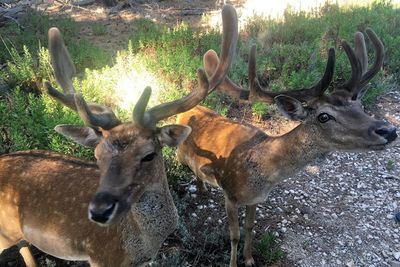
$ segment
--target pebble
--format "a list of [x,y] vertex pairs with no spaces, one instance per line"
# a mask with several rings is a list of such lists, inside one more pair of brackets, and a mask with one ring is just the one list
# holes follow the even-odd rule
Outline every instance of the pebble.
[[400,212],[399,212],[395,214],[395,218],[396,222],[400,223]]
[[393,255],[396,260],[400,260],[400,252],[397,252],[393,253]]
[[393,219],[395,216],[391,214],[389,214],[385,217],[388,219]]
[[193,193],[197,192],[197,189],[195,185],[189,185],[188,191],[191,193]]

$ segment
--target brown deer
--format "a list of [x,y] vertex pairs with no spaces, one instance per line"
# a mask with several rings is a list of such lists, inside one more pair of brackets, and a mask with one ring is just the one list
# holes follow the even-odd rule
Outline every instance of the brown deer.
[[[249,83],[250,91],[235,85],[227,77],[218,89],[235,98],[264,101],[270,103],[276,103],[279,111],[289,119],[301,121],[296,128],[282,136],[274,137],[269,136],[254,126],[233,121],[219,115],[209,109],[199,106],[178,116],[177,123],[190,126],[193,130],[187,139],[178,147],[177,156],[179,161],[189,166],[198,178],[198,185],[202,188],[204,182],[223,188],[225,198],[225,206],[229,225],[231,244],[230,267],[237,267],[237,247],[239,239],[238,205],[246,205],[244,257],[245,266],[254,265],[252,254],[252,232],[254,224],[257,204],[264,201],[276,184],[291,176],[313,160],[331,151],[359,151],[383,149],[397,138],[396,129],[383,121],[374,119],[365,113],[360,101],[369,81],[381,69],[384,53],[382,43],[370,28],[365,31],[376,49],[376,60],[369,69],[364,36],[359,31],[355,35],[355,52],[345,40],[341,44],[350,61],[352,71],[349,80],[340,86],[334,88],[330,94],[324,94],[333,77],[335,56],[334,49],[330,49],[325,73],[320,81],[310,88],[276,93],[264,90],[260,87],[256,77],[255,46],[251,49],[249,61]],[[219,60],[215,51],[208,51],[204,57],[206,73],[212,73],[217,67]]]
[[[133,122],[121,123],[110,108],[94,104],[87,104],[81,95],[76,93],[72,85],[72,80],[75,70],[59,30],[55,28],[49,29],[49,49],[56,78],[63,90],[64,94],[53,88],[49,83],[44,84],[48,93],[57,100],[78,112],[80,116],[87,126],[59,125],[54,129],[58,132],[80,144],[94,148],[97,164],[50,151],[23,151],[0,156],[0,252],[22,240],[26,240],[43,251],[57,257],[68,260],[86,260],[93,266],[144,266],[153,259],[165,239],[176,227],[178,216],[168,186],[161,150],[163,145],[177,146],[191,133],[191,127],[174,124],[156,128],[157,122],[179,113],[191,109],[206,97],[208,91],[219,84],[227,73],[237,40],[236,14],[234,9],[229,6],[224,8],[222,13],[224,24],[223,38],[224,56],[210,81],[203,70],[198,71],[199,88],[181,99],[159,105],[146,111],[146,107],[151,93],[150,87],[145,89],[133,111]],[[27,266],[36,266],[33,258],[28,250],[22,250]]]

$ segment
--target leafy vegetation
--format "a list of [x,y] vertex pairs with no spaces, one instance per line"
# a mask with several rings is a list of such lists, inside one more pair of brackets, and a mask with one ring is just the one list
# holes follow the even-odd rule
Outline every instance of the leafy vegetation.
[[97,23],[93,24],[91,28],[92,28],[92,31],[94,35],[98,36],[105,35],[107,30],[105,26],[101,24]]
[[262,236],[260,241],[258,245],[257,246],[257,250],[262,257],[265,263],[267,264],[271,264],[279,260],[285,256],[285,254],[277,245],[276,236],[271,232],[267,232]]
[[263,116],[270,112],[272,110],[272,106],[268,104],[260,102],[256,102],[252,104],[252,110],[253,116],[257,118],[259,120],[261,120]]

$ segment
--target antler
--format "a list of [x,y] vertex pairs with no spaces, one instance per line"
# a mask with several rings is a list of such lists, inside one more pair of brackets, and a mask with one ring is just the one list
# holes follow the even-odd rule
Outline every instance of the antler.
[[[323,95],[332,80],[333,76],[335,61],[335,52],[333,48],[329,49],[327,65],[323,76],[315,85],[310,88],[279,92],[274,92],[263,89],[260,85],[256,75],[256,46],[253,45],[250,51],[248,68],[249,86],[249,91],[235,84],[227,77],[224,80],[217,89],[233,97],[233,98],[254,101],[261,101],[273,104],[275,96],[283,94],[293,97],[301,101],[306,102]],[[203,56],[204,67],[208,75],[214,71],[219,61],[217,54],[213,51],[209,51]]]
[[171,102],[165,103],[159,105],[154,107],[147,111],[145,111],[147,105],[151,94],[151,87],[146,87],[140,98],[135,106],[133,113],[133,120],[139,125],[143,128],[151,128],[155,127],[156,123],[161,120],[182,112],[184,112],[194,107],[198,104],[207,96],[208,92],[209,84],[205,72],[200,68],[197,73],[198,77],[199,87],[197,90],[193,90],[190,94],[180,99]]
[[49,51],[51,58],[51,63],[57,81],[65,93],[62,93],[54,88],[49,82],[45,81],[44,86],[48,94],[53,98],[77,112],[85,124],[95,127],[100,127],[104,129],[110,129],[120,124],[121,123],[110,108],[93,103],[87,104],[82,95],[76,92],[73,86],[72,79],[76,72],[74,64],[73,64],[60,32],[57,28],[52,28],[48,30],[49,42]]
[[383,64],[384,52],[384,47],[382,43],[373,30],[367,27],[366,33],[369,38],[372,42],[374,46],[376,54],[375,60],[372,66],[368,70],[368,59],[366,46],[364,36],[361,32],[356,32],[354,38],[355,50],[352,49],[346,41],[342,41],[342,46],[346,53],[349,59],[351,65],[352,73],[348,81],[345,82],[341,87],[351,93],[351,97],[353,100],[360,99],[365,92],[366,91],[365,87],[372,78],[378,73],[381,68]]
[[260,85],[256,75],[256,47],[254,44],[250,52],[249,64],[248,73],[249,79],[250,95],[249,99],[252,101],[256,100],[271,103],[273,103],[275,97],[282,94],[290,96],[300,101],[307,102],[315,98],[318,98],[322,96],[328,87],[332,80],[334,71],[335,59],[335,50],[332,48],[329,49],[328,55],[328,59],[324,75],[316,84],[309,88],[304,89],[300,89],[288,91],[274,92],[264,90]]
[[156,106],[147,111],[145,111],[151,92],[150,86],[146,88],[135,107],[133,114],[134,121],[144,128],[151,128],[155,126],[158,121],[188,110],[192,108],[198,104],[224,80],[231,64],[232,58],[235,51],[238,37],[238,25],[236,11],[231,5],[225,5],[222,11],[223,29],[223,35],[221,49],[221,61],[218,60],[214,67],[212,72],[209,73],[211,77],[209,81],[203,69],[199,69],[197,73],[199,86],[199,89],[193,91],[188,95],[178,100]]

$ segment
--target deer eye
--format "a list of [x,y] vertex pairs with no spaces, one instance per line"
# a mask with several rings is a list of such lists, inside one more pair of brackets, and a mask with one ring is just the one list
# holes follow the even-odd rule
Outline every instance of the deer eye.
[[326,113],[322,113],[318,115],[318,118],[319,122],[324,123],[325,123],[330,120],[335,118],[332,117],[332,116]]
[[147,155],[143,158],[142,158],[141,162],[145,162],[152,161],[157,154],[154,152],[152,153],[151,153]]

